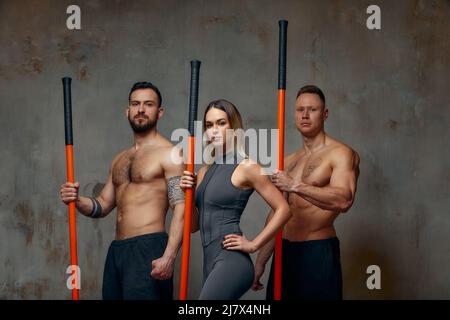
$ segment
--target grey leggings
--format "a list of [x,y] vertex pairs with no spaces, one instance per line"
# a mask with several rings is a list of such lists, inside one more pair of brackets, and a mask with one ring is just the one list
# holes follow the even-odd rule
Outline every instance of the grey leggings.
[[222,248],[222,238],[219,238],[214,241],[204,248],[204,283],[198,300],[237,300],[250,289],[254,278],[254,269],[252,261],[248,254],[240,251],[235,251],[227,250]]

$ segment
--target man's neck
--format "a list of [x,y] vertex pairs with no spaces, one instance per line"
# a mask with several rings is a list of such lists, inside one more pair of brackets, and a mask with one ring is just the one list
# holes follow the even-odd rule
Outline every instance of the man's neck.
[[320,149],[325,145],[326,137],[326,135],[324,131],[320,131],[316,136],[310,137],[303,136],[303,146],[305,150],[306,154],[311,154]]
[[152,129],[147,132],[141,133],[134,133],[134,141],[133,148],[137,150],[138,149],[143,146],[147,145],[151,145],[155,143],[156,139],[157,139],[158,133],[156,129]]

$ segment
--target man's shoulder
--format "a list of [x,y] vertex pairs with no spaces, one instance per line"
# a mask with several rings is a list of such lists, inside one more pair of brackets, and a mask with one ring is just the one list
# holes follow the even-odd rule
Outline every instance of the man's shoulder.
[[289,167],[293,162],[297,161],[302,154],[304,150],[303,148],[297,150],[296,151],[285,156],[284,163],[285,161],[285,167]]
[[171,157],[172,156],[178,159],[178,158],[182,157],[183,153],[183,149],[178,146],[171,144],[169,145],[163,145],[159,148],[158,152],[160,152],[162,158],[167,159],[167,157]]
[[126,149],[125,149],[121,151],[117,154],[115,156],[112,161],[112,165],[113,165],[123,156],[129,151],[129,148],[128,148]]
[[176,152],[174,151],[180,152],[181,148],[173,144],[170,140],[165,137],[161,135],[160,135],[159,139],[158,144],[156,147],[157,151],[162,153],[162,155],[172,152]]
[[171,143],[167,144],[164,144],[158,147],[156,151],[158,155],[160,161],[163,166],[178,166],[183,165],[184,162],[183,157],[183,149],[178,146],[174,145]]
[[298,150],[294,152],[286,155],[285,158],[286,163],[288,161],[292,161],[297,155],[298,157],[298,153],[301,151],[299,150]]
[[335,139],[332,140],[334,140],[330,148],[329,154],[331,159],[338,161],[351,161],[359,163],[359,156],[357,152],[351,147],[343,142]]
[[160,134],[159,136],[155,143],[150,146],[148,146],[143,149],[144,153],[149,154],[156,155],[162,159],[168,156],[168,154],[175,151],[179,153],[181,152],[181,148],[175,145],[169,140]]

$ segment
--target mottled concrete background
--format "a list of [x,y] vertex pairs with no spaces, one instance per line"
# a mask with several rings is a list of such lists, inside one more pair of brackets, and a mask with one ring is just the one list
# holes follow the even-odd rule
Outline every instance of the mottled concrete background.
[[[124,113],[129,88],[137,80],[151,80],[161,88],[167,111],[158,128],[168,137],[174,128],[185,127],[187,120],[189,61],[194,58],[202,60],[199,115],[210,100],[223,97],[234,102],[244,115],[246,128],[276,128],[277,95],[278,19],[288,19],[287,128],[286,152],[294,151],[302,143],[290,117],[297,89],[308,82],[320,85],[326,94],[330,113],[326,128],[330,134],[354,147],[361,155],[361,173],[355,205],[335,223],[341,240],[344,277],[344,295],[346,299],[450,298],[450,150],[449,146],[450,120],[449,76],[450,72],[450,1],[365,1],[165,1],[0,0],[0,153],[0,299],[70,299],[70,291],[66,289],[66,268],[69,263],[67,208],[59,201],[59,186],[65,179],[64,133],[61,76],[72,76],[74,138],[75,142],[75,174],[84,195],[96,194],[104,181],[113,156],[132,143],[132,135]],[[114,236],[115,216],[115,212],[100,222],[77,216],[79,261],[82,272],[82,299],[101,298],[101,281],[106,250]],[[243,218],[242,228],[249,237],[254,237],[264,224],[268,207],[254,194]],[[199,237],[195,234],[192,243],[189,297],[196,298],[200,291],[202,258]],[[366,286],[366,268],[373,264],[381,266],[382,290],[369,291]],[[66,7],[77,3],[81,8],[81,31],[71,31],[66,28]],[[381,6],[382,30],[366,29],[366,9],[371,3]],[[265,292],[248,292],[245,299],[262,299]],[[179,259],[177,263],[175,285],[178,289]]]

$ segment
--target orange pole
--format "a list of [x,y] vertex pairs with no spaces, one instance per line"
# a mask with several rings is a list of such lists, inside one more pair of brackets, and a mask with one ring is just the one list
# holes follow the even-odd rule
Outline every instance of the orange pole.
[[[72,115],[71,96],[71,78],[67,77],[62,78],[63,85],[64,105],[65,140],[66,150],[66,163],[67,181],[73,183],[74,183],[74,172],[73,149]],[[70,256],[71,266],[78,268],[77,249],[76,217],[75,201],[70,202],[68,207],[69,215],[69,230],[70,252]],[[79,277],[78,273],[78,269],[74,270],[72,268],[72,276],[74,276],[76,286],[72,286],[72,300],[79,300],[79,285],[78,281]]]
[[[187,296],[188,275],[189,267],[190,245],[191,221],[192,216],[193,200],[193,189],[190,188],[186,190],[184,221],[184,230],[183,234],[182,255],[181,274],[180,279],[180,291],[179,296],[180,300],[186,300]],[[189,136],[188,141],[188,148],[187,171],[194,173],[194,160],[195,140],[194,136]]]
[[[278,170],[283,171],[284,169],[284,157],[285,125],[285,101],[286,79],[286,59],[287,37],[287,28],[288,22],[285,20],[279,20],[279,59],[278,82],[278,130],[279,134],[278,145]],[[274,269],[274,300],[281,300],[282,278],[282,227],[277,233],[275,238]]]
[[[76,213],[75,202],[73,201],[69,203],[68,211],[69,209],[69,227],[70,249],[70,260],[72,266],[78,266],[77,251],[77,243],[76,220]],[[66,145],[66,155],[67,177],[67,181],[73,183],[74,183],[74,176],[73,153],[73,145]],[[72,291],[72,300],[79,300],[79,289],[73,286]]]
[[[284,168],[284,143],[285,121],[285,89],[278,89],[278,127],[279,131],[278,144],[278,164],[277,169],[283,172]],[[276,233],[275,248],[275,254],[274,287],[274,300],[281,300],[281,293],[282,271],[282,228]]]
[[[191,73],[190,92],[189,109],[188,130],[189,130],[187,158],[187,171],[194,173],[194,167],[195,135],[194,124],[197,118],[198,99],[199,81],[199,71],[201,62],[197,60],[191,60]],[[184,221],[184,225],[182,249],[182,257],[180,282],[179,300],[186,300],[187,296],[188,280],[189,267],[190,245],[191,223],[192,214],[194,189],[190,188],[186,190]]]

